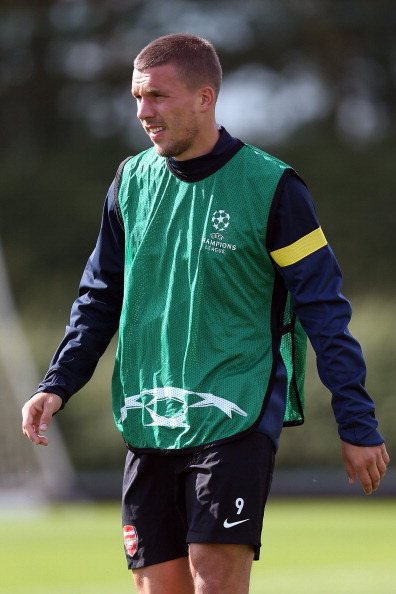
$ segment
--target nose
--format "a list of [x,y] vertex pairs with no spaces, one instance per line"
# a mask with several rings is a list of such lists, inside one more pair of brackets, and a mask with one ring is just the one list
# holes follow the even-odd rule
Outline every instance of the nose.
[[137,117],[141,120],[154,117],[156,115],[155,114],[152,103],[148,98],[141,97],[138,102],[137,107]]

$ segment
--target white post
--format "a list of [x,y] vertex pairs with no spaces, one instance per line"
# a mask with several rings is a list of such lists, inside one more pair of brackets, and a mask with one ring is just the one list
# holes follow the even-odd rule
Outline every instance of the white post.
[[[11,394],[2,394],[3,408],[8,398],[20,409],[32,393],[36,390],[38,383],[38,375],[34,361],[30,351],[15,307],[10,288],[8,277],[0,243],[0,350],[1,368],[5,376],[5,383],[11,389]],[[71,492],[76,482],[75,474],[55,419],[54,419],[49,430],[50,442],[48,447],[36,446],[30,443],[22,434],[21,424],[7,429],[8,434],[20,431],[19,435],[11,435],[17,450],[19,440],[26,440],[33,452],[32,461],[35,457],[36,475],[32,479],[33,469],[26,467],[24,471],[26,475],[26,489],[31,491],[26,495],[34,500],[33,490],[42,499],[51,499],[66,495]],[[2,418],[2,425],[7,424],[7,418]],[[26,446],[21,444],[21,449],[26,451]]]

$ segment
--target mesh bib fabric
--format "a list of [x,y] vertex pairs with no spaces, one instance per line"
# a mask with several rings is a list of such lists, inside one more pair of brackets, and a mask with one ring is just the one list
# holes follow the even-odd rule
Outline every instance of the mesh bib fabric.
[[[117,354],[113,377],[113,409],[115,421],[127,444],[133,448],[175,450],[197,447],[226,439],[252,429],[261,417],[273,374],[275,345],[271,329],[271,316],[274,282],[274,268],[265,246],[268,219],[273,197],[280,178],[287,166],[259,150],[246,145],[216,173],[199,182],[189,183],[179,180],[167,169],[166,160],[150,149],[126,162],[120,182],[118,199],[125,230],[125,285]],[[295,344],[289,335],[290,347],[284,334],[280,348],[290,379],[296,386],[294,362]],[[303,411],[299,398],[287,410],[293,424]],[[290,397],[299,391],[290,388]]]

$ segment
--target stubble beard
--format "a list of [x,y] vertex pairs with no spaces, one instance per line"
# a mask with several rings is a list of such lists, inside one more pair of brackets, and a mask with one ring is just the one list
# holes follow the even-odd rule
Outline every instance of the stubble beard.
[[186,152],[191,146],[191,141],[181,141],[183,140],[173,143],[169,143],[165,146],[158,145],[154,144],[154,147],[158,155],[166,158],[173,157],[177,159],[178,156]]
[[181,138],[174,140],[170,140],[163,145],[154,143],[154,147],[158,155],[164,157],[172,157],[177,159],[179,156],[187,152],[194,144],[199,132],[199,128],[197,122],[193,121],[189,127],[184,128],[183,135]]

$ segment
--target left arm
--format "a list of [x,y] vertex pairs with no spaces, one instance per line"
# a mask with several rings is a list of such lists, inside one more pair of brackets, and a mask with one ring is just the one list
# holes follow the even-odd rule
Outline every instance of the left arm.
[[292,297],[294,310],[305,330],[315,351],[320,379],[332,394],[332,405],[342,443],[343,460],[350,480],[354,482],[358,476],[366,493],[370,493],[377,487],[389,461],[382,437],[378,431],[374,404],[364,387],[366,370],[362,352],[358,341],[349,333],[348,326],[351,316],[351,305],[341,293],[342,275],[336,259],[321,230],[310,195],[306,187],[293,173],[288,173],[283,181],[284,185],[277,204],[268,246],[276,267]]

